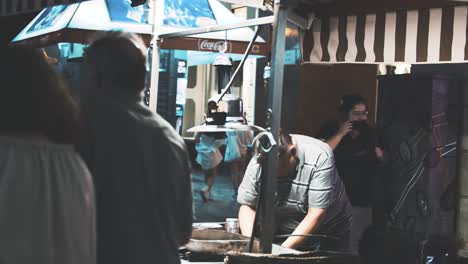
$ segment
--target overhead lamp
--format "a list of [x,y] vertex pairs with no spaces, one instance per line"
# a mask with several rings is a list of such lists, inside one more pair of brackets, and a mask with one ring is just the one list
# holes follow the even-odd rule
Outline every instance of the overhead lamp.
[[242,68],[255,40],[259,33],[259,26],[256,30],[253,38],[249,44],[245,53],[241,61],[237,67],[232,77],[230,75],[230,68],[232,65],[232,61],[226,53],[227,49],[227,40],[225,43],[219,50],[220,54],[216,58],[214,64],[218,67],[223,67],[225,70],[223,75],[218,74],[218,78],[222,78],[222,82],[218,82],[218,87],[221,87],[217,96],[213,97],[208,100],[207,110],[204,124],[191,128],[186,132],[215,132],[238,131],[265,131],[262,127],[250,126],[246,124],[243,109],[243,103],[242,99],[230,93],[230,88],[235,78]]
[[215,66],[227,66],[231,67],[232,65],[232,60],[228,55],[224,53],[221,53],[216,56],[216,57],[213,64]]

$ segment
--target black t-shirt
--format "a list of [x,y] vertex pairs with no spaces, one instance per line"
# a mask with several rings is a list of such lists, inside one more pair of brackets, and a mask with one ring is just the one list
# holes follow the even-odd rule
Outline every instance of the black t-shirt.
[[[364,126],[359,130],[359,134],[356,138],[352,138],[350,134],[346,135],[334,151],[338,172],[343,181],[349,198],[352,205],[357,206],[367,206],[371,205],[372,197],[372,188],[374,179],[377,171],[377,159],[375,153],[375,137],[374,130],[369,126]],[[322,126],[318,133],[317,137],[326,140],[333,136],[339,131],[340,125],[339,121],[327,121]]]

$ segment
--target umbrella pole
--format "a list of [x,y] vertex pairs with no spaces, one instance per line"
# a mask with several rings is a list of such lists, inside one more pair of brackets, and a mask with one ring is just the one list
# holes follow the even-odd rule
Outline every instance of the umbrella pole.
[[[273,40],[272,47],[271,70],[271,84],[268,96],[269,107],[268,111],[269,117],[268,125],[274,138],[278,143],[281,121],[283,86],[284,57],[285,49],[285,37],[287,21],[287,9],[285,5],[281,4],[281,0],[275,0],[274,7]],[[277,147],[273,147],[267,156],[266,163],[266,170],[262,178],[262,185],[265,189],[264,196],[261,202],[259,214],[261,215],[259,224],[261,232],[259,237],[260,243],[260,251],[263,253],[271,253],[272,247],[274,228],[274,208],[276,188],[277,170]]]
[[150,94],[149,106],[150,110],[156,113],[157,107],[158,92],[159,74],[160,54],[159,41],[155,40],[153,44],[152,59],[151,75]]
[[149,1],[153,1],[153,9],[152,7],[153,12],[152,17],[153,15],[153,37],[152,42],[153,48],[152,52],[151,73],[149,108],[155,113],[157,112],[158,86],[159,82],[160,51],[159,29],[158,25],[160,25],[159,21],[160,19],[158,15],[158,9],[161,9],[160,6],[161,1],[157,0],[147,0]]

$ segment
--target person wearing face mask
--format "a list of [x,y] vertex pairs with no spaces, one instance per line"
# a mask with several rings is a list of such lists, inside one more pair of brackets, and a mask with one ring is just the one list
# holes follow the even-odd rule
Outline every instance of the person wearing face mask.
[[368,111],[365,99],[359,95],[353,94],[342,96],[339,108],[339,111],[342,116],[341,121],[335,120],[325,122],[320,129],[317,137],[325,141],[334,151],[338,172],[344,183],[347,194],[353,207],[353,226],[351,230],[351,250],[358,251],[360,239],[363,231],[372,224],[372,188],[377,172],[377,165],[384,160],[384,154],[383,149],[376,144],[376,135],[375,130],[368,124]]

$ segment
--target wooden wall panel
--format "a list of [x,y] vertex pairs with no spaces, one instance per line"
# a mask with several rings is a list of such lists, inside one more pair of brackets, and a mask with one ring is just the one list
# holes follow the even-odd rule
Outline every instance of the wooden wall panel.
[[297,113],[295,117],[290,117],[296,120],[293,130],[294,132],[312,136],[315,136],[322,123],[326,120],[340,118],[337,109],[339,105],[340,98],[345,94],[356,93],[360,94],[368,101],[370,117],[368,118],[373,121],[375,118],[377,82],[377,65],[356,65],[345,64],[333,65],[305,64],[301,66],[301,79],[297,99]]

